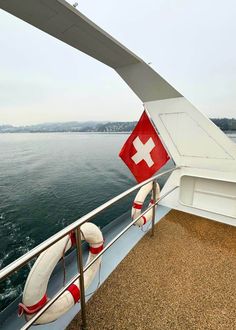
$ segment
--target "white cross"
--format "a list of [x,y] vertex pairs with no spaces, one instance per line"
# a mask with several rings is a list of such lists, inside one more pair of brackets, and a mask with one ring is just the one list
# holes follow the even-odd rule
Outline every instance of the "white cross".
[[153,166],[154,163],[151,157],[151,151],[154,149],[155,145],[152,138],[150,137],[148,141],[144,144],[141,141],[139,137],[136,137],[134,141],[133,140],[133,144],[137,152],[134,156],[131,157],[132,160],[137,164],[143,160],[145,161],[148,166],[149,167]]

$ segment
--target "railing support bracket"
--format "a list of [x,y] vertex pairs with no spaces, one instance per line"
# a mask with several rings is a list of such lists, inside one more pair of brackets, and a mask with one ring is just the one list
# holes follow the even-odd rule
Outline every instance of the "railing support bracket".
[[80,285],[80,296],[81,312],[81,316],[82,320],[81,329],[83,330],[87,330],[86,309],[85,295],[84,280],[83,261],[82,250],[81,231],[79,226],[76,231],[76,238],[77,258],[78,272],[80,275],[79,279]]
[[154,235],[155,218],[156,210],[156,203],[157,201],[156,196],[157,184],[156,180],[153,180],[152,197],[153,201],[152,216],[152,222],[151,233],[151,237],[155,236]]

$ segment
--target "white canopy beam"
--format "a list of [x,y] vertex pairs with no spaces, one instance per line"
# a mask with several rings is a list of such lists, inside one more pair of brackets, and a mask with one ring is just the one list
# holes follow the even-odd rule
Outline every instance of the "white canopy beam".
[[144,102],[181,96],[176,90],[142,60],[96,25],[72,6],[63,0],[26,0],[22,1],[16,0],[0,0],[0,8],[40,29],[45,32],[92,57],[116,70],[119,74],[142,101]]

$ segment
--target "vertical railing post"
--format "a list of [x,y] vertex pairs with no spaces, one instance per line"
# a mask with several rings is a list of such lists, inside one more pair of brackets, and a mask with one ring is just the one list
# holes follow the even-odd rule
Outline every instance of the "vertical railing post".
[[81,309],[81,313],[82,323],[81,328],[84,330],[87,328],[86,313],[85,293],[84,282],[83,262],[82,249],[81,231],[79,226],[76,231],[76,239],[77,255],[77,259],[78,271],[80,274],[79,283],[80,281],[80,297]]
[[152,210],[152,221],[151,236],[152,238],[154,235],[154,231],[155,219],[156,207],[155,202],[156,204],[156,193],[157,185],[156,180],[153,180],[152,194],[152,198],[154,203]]

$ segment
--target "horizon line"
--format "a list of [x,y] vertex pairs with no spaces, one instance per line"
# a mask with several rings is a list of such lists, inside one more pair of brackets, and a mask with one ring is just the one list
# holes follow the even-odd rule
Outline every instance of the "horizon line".
[[[54,124],[58,124],[77,123],[117,123],[115,122],[124,123],[131,123],[139,121],[137,120],[126,121],[112,120],[90,120],[80,121],[74,120],[70,120],[68,121],[53,121],[34,123],[23,124],[19,124],[1,123],[0,121],[0,126],[10,126],[18,128],[19,127],[35,126],[39,125]],[[219,119],[236,120],[236,117],[208,117],[210,120],[215,119]]]

